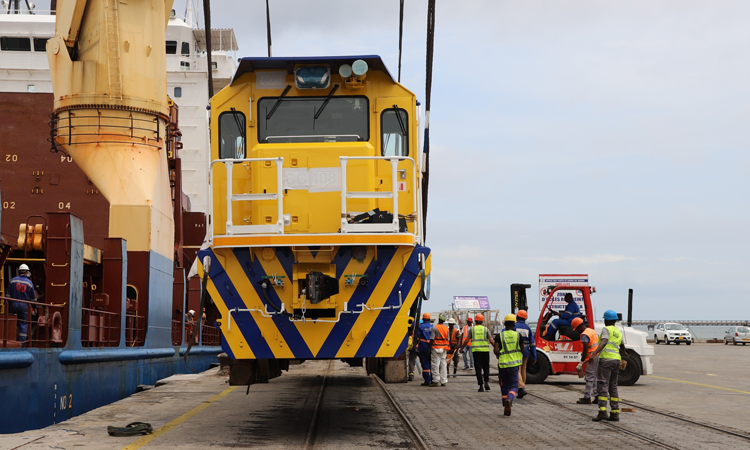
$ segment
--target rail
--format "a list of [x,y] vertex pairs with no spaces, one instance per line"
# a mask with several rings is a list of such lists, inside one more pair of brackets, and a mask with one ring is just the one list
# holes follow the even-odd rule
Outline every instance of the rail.
[[143,346],[145,342],[145,335],[146,317],[137,315],[138,314],[126,313],[126,345],[129,347]]
[[637,321],[631,321],[632,325],[639,326],[647,326],[651,328],[655,325],[661,323],[679,323],[683,325],[702,326],[750,326],[750,320],[639,320]]
[[207,346],[216,346],[220,345],[220,330],[210,325],[204,323],[202,326],[202,345]]
[[[355,157],[339,156],[341,173],[341,225],[339,233],[401,233],[399,219],[413,217],[417,227],[413,234],[417,243],[422,233],[423,223],[416,217],[421,200],[417,194],[417,181],[416,164],[413,158],[390,156]],[[213,160],[210,164],[210,174],[215,164],[224,164],[226,172],[226,188],[224,194],[226,201],[225,235],[283,235],[285,226],[289,225],[289,214],[284,214],[283,194],[284,190],[284,157],[254,158]],[[391,168],[391,189],[375,191],[349,191],[347,187],[347,170],[349,161],[384,160],[389,161]],[[241,165],[247,170],[252,162],[274,162],[276,167],[276,192],[250,193],[235,193],[233,186],[234,166]],[[347,205],[349,199],[391,199],[393,220],[389,223],[349,223],[350,215]],[[274,224],[251,225],[235,225],[233,207],[236,202],[251,202],[254,201],[276,201],[277,220]],[[399,214],[398,200],[400,191],[404,190],[403,183],[408,183],[411,189],[412,201],[415,210],[407,214]],[[411,181],[406,177],[406,169],[398,170],[399,161],[409,161],[411,165]],[[209,210],[213,212],[216,183],[211,179],[211,194],[209,198]],[[210,235],[215,236],[212,221]]]
[[181,340],[182,320],[172,320],[171,337],[172,335],[172,343],[175,347],[181,345]]
[[[68,145],[94,144],[109,143],[140,145],[156,149],[161,149],[160,140],[159,116],[152,113],[131,110],[127,109],[83,107],[81,108],[70,108],[52,113],[50,127],[50,141],[54,147],[56,142],[64,142]],[[111,115],[103,114],[102,110],[111,113],[118,110],[129,115]],[[96,114],[91,113],[96,110]]]
[[[63,345],[63,334],[65,327],[64,321],[66,309],[66,305],[55,305],[32,301],[20,300],[4,297],[0,297],[0,348],[17,348],[30,346],[41,348],[47,348]],[[24,312],[27,318],[20,318]],[[26,334],[25,338],[22,334]]]
[[87,308],[82,308],[81,341],[83,347],[117,347],[119,344],[120,314],[111,312]]

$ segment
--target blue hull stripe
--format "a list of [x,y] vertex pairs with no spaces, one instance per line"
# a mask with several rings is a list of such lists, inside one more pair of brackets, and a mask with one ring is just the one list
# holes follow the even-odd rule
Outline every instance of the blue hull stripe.
[[[272,319],[278,330],[296,358],[313,358],[314,356],[294,323],[290,321],[288,317],[283,315],[273,315]],[[249,249],[245,248],[236,248],[233,251],[237,259],[245,270],[245,273],[254,289],[260,299],[264,299],[260,282],[263,276],[267,275],[259,259],[251,260]],[[283,275],[287,276],[286,282],[291,284],[290,272],[292,267],[291,262],[293,261],[290,257],[287,261],[279,259],[285,270],[289,270]],[[270,300],[277,305],[281,305],[281,300],[274,289],[267,289],[266,292]],[[277,252],[277,256],[282,256],[281,252]],[[248,270],[248,267],[252,267],[252,271]],[[254,273],[254,278],[250,273]],[[269,306],[269,311],[273,308]]]
[[[206,249],[199,254],[202,259],[206,254],[212,257],[211,271],[209,275],[214,285],[228,309],[232,309],[236,308],[243,309],[247,308],[240,295],[234,286],[226,272],[219,262],[219,260],[211,249]],[[267,343],[263,338],[260,330],[252,315],[247,313],[244,313],[233,316],[233,317],[239,329],[248,345],[257,359],[271,359],[276,358]]]
[[[397,249],[390,247],[380,247],[378,250],[378,260],[373,259],[369,264],[366,272],[370,274],[368,286],[357,286],[349,302],[349,310],[359,311],[363,308],[358,308],[353,305],[366,303],[372,291],[378,284],[382,276],[396,253]],[[360,316],[360,314],[344,314],[340,322],[336,323],[323,344],[318,354],[318,358],[335,358],[339,350],[352,328],[356,325],[356,321]],[[347,316],[355,316],[352,318],[347,318]]]

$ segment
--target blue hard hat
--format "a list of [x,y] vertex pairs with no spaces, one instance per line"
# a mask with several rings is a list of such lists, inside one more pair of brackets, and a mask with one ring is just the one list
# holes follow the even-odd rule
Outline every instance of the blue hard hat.
[[618,320],[618,316],[616,312],[612,310],[606,310],[604,314],[604,320]]

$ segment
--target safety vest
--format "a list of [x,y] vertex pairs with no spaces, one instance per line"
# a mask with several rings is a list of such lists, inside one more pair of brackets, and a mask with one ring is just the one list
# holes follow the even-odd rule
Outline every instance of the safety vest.
[[448,327],[443,324],[439,324],[435,326],[438,336],[434,338],[433,349],[440,349],[449,350],[450,346],[448,338]]
[[489,346],[488,333],[487,328],[481,325],[474,325],[472,328],[472,345],[471,352],[489,352]]
[[501,342],[502,348],[498,357],[498,368],[510,368],[520,366],[522,362],[522,353],[519,334],[515,331],[511,330],[506,330],[499,334]]
[[460,334],[458,329],[454,328],[452,331],[450,341],[451,348],[457,348],[460,344],[459,340],[459,336]]
[[604,348],[600,354],[600,359],[606,359],[621,360],[620,350],[620,346],[622,342],[622,335],[620,331],[614,326],[607,326],[605,327],[609,332],[609,338],[607,344]]
[[595,350],[598,346],[599,342],[599,337],[594,330],[590,328],[586,328],[582,334],[586,335],[589,338],[588,349],[586,360],[589,360],[590,356]]
[[[462,334],[465,338],[466,337],[469,335],[467,334],[469,327],[468,329],[468,325],[464,325],[462,332]],[[471,339],[469,339],[466,345],[470,347],[471,347],[472,343],[471,344]]]

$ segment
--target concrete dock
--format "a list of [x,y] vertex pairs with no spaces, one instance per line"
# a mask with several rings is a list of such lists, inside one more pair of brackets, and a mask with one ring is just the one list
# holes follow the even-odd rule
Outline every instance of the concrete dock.
[[[227,378],[214,369],[201,374],[171,377],[155,388],[44,429],[0,437],[0,449],[82,449],[307,448],[437,448],[564,448],[568,449],[633,448],[679,448],[683,449],[746,448],[750,445],[750,425],[745,408],[750,395],[750,378],[745,375],[750,348],[709,344],[687,346],[656,346],[655,375],[642,377],[636,385],[619,388],[626,407],[635,411],[622,413],[619,423],[594,423],[589,419],[596,415],[596,406],[575,404],[583,388],[582,380],[572,376],[549,377],[544,384],[527,386],[529,395],[514,402],[512,417],[503,417],[500,390],[494,378],[491,392],[477,393],[475,378],[459,368],[460,377],[450,378],[446,387],[421,387],[418,382],[384,385],[398,407],[392,407],[377,380],[367,376],[362,368],[352,368],[338,361],[307,361],[267,384],[252,385],[250,389],[228,386]],[[122,426],[134,422],[149,422],[155,431],[148,436],[110,437],[106,430],[108,425]],[[417,443],[395,411],[400,409],[421,440]]]

